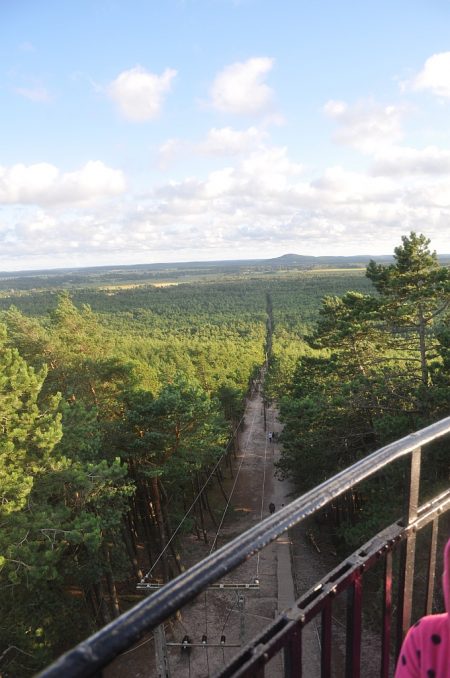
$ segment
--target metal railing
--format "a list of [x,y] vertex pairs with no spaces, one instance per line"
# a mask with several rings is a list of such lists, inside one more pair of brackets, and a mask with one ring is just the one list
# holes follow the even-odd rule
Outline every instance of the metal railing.
[[409,455],[411,463],[406,498],[406,512],[403,519],[382,531],[349,557],[258,635],[218,674],[221,678],[244,676],[264,676],[264,666],[281,650],[284,654],[284,676],[298,678],[309,673],[302,667],[302,630],[316,615],[321,614],[321,676],[331,676],[332,610],[333,599],[342,591],[348,591],[347,614],[347,644],[345,676],[357,678],[361,675],[362,575],[383,558],[384,562],[384,604],[382,624],[382,646],[380,662],[380,675],[385,678],[389,675],[392,615],[393,550],[398,546],[400,550],[400,574],[398,586],[397,627],[397,648],[410,624],[416,535],[418,531],[431,522],[432,530],[429,552],[425,611],[430,612],[434,585],[437,536],[439,516],[450,508],[450,488],[422,506],[418,506],[420,480],[421,448],[450,432],[450,417],[379,449],[302,496],[217,550],[71,650],[39,674],[40,678],[85,678],[89,676],[101,676],[101,670],[118,655],[140,639],[143,634],[155,628],[210,586],[276,539],[287,530],[396,460]]

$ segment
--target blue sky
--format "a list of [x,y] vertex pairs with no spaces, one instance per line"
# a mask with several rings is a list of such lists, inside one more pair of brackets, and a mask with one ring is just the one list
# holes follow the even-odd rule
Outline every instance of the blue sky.
[[426,233],[436,251],[450,253],[450,5],[447,0],[376,2],[265,0],[67,0],[0,0],[0,271],[67,266],[269,257],[291,252],[302,254],[388,254],[410,230]]

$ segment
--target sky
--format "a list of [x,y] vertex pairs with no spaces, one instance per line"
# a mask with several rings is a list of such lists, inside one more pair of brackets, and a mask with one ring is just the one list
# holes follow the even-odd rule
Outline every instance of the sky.
[[276,257],[289,252],[306,255],[390,254],[408,232],[425,233],[437,253],[450,253],[450,2],[446,0],[339,0],[0,0],[0,271],[82,266]]

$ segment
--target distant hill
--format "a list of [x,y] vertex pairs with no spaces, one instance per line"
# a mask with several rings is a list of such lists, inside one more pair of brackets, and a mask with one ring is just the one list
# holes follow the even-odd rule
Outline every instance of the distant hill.
[[[371,259],[384,264],[390,264],[394,258],[390,255],[314,256],[288,253],[278,257],[262,259],[163,263],[102,266],[93,266],[81,268],[66,268],[46,270],[0,272],[0,290],[17,292],[34,289],[56,289],[78,287],[89,287],[155,283],[159,281],[188,282],[194,280],[203,279],[207,276],[264,274],[273,272],[335,268],[350,269],[364,269]],[[439,260],[444,265],[450,265],[450,255],[440,255]]]

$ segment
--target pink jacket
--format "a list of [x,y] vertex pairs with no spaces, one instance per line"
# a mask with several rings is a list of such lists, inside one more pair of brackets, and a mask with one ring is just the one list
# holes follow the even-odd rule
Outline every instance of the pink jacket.
[[447,612],[443,614],[432,615],[423,617],[409,629],[402,646],[396,669],[395,678],[450,678],[450,539],[445,547],[444,556],[443,588],[445,603]]

